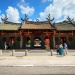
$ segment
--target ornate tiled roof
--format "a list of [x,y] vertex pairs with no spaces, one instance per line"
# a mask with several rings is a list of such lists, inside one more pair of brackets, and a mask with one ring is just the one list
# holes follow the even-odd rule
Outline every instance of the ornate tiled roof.
[[71,24],[63,23],[57,23],[53,26],[56,26],[54,27],[47,22],[36,22],[38,23],[34,22],[29,22],[31,23],[27,23],[23,25],[20,24],[22,23],[13,23],[1,24],[0,26],[0,30],[12,30],[25,29],[52,29],[50,30],[55,29],[58,31],[64,31],[75,30],[75,26]]
[[35,23],[31,24],[33,23],[29,24],[26,24],[22,25],[21,29],[56,29],[54,28],[48,23],[38,23],[40,24]]
[[58,24],[56,26],[56,30],[61,31],[62,31],[65,30],[63,31],[75,30],[75,26],[71,24],[63,23]]
[[17,24],[19,25],[15,24],[1,24],[0,26],[0,30],[18,30],[19,29],[21,25]]

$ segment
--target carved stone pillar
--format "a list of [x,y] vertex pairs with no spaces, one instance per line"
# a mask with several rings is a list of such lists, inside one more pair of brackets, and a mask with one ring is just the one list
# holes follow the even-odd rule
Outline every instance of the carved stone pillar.
[[31,36],[30,41],[31,39],[31,49],[35,48],[34,47],[34,35],[33,34],[29,35]]
[[53,35],[53,48],[55,48],[55,35]]
[[23,44],[23,35],[21,35],[20,40],[20,50],[22,48]]
[[53,34],[53,48],[55,48],[55,37],[56,31],[54,29]]
[[41,37],[41,48],[44,49],[45,47],[44,38],[45,40],[45,34],[42,34]]

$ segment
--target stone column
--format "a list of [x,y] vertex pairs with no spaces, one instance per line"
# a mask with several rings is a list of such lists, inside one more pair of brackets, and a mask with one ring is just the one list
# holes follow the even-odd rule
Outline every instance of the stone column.
[[27,56],[27,48],[25,51],[25,56]]
[[53,46],[55,49],[55,37],[56,31],[54,29],[53,34]]
[[53,35],[53,48],[55,48],[55,35]]
[[21,34],[20,43],[20,48],[22,48],[23,44],[23,36]]
[[41,48],[44,49],[45,48],[44,37],[45,39],[45,34],[42,34],[41,37]]
[[15,54],[15,50],[13,48],[12,52],[12,56],[16,55]]
[[31,39],[31,47],[33,50],[34,46],[34,35],[33,34],[29,35],[31,36],[30,41]]
[[2,50],[0,50],[0,56],[2,56]]
[[53,56],[53,50],[51,50],[51,56]]

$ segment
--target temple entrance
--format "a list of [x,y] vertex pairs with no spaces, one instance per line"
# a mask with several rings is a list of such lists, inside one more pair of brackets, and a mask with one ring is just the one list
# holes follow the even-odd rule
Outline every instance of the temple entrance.
[[61,37],[60,39],[60,43],[66,43],[66,37]]
[[41,38],[39,37],[35,37],[34,40],[34,48],[41,48]]
[[11,47],[15,40],[15,38],[13,37],[9,37],[8,42],[7,40],[8,45],[8,49],[9,49],[13,48]]
[[26,38],[26,47],[31,47],[31,41],[29,36],[27,37]]
[[66,43],[66,37],[61,37],[60,40],[60,42],[63,46],[64,48],[64,43]]

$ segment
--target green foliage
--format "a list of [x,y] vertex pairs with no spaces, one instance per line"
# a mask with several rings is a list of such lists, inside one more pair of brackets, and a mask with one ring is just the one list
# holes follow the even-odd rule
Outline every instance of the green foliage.
[[28,39],[28,45],[32,44],[31,43],[30,39],[29,41]]
[[73,22],[75,25],[75,20]]
[[68,20],[64,20],[63,23],[66,23],[67,21]]

